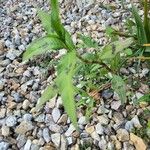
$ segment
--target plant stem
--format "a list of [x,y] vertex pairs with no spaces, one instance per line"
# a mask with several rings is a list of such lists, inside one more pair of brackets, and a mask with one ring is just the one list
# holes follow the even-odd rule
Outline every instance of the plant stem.
[[92,61],[85,59],[78,54],[77,53],[77,57],[83,62],[87,64],[98,64],[106,68],[109,72],[113,72],[113,71],[108,65],[101,61],[92,60],[94,61]]

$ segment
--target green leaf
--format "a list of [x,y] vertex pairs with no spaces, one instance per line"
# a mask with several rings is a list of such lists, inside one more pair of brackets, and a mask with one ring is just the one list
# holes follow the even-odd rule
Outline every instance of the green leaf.
[[48,85],[46,89],[44,91],[42,95],[38,101],[36,107],[37,110],[41,108],[43,104],[44,104],[55,96],[56,96],[57,92],[58,92],[56,88],[55,89],[52,85]]
[[64,39],[65,33],[64,27],[62,26],[61,21],[59,15],[59,7],[58,0],[51,0],[51,23],[52,27],[56,32],[58,36],[62,39]]
[[87,49],[88,48],[98,48],[99,46],[99,45],[96,41],[91,38],[91,37],[79,34],[78,37],[79,35],[79,37],[83,42]]
[[150,103],[150,93],[146,94],[139,99],[138,101],[141,102],[146,102]]
[[56,81],[56,83],[59,89],[59,92],[62,98],[63,103],[65,110],[70,118],[70,119],[75,127],[77,128],[77,122],[76,107],[74,98],[75,94],[75,87],[74,87],[72,79],[75,72],[76,62],[76,54],[73,52],[69,52],[62,58],[59,64],[57,69],[58,75]]
[[102,60],[106,59],[110,59],[114,58],[117,53],[120,52],[126,48],[128,48],[133,42],[133,38],[129,38],[125,40],[116,41],[109,44],[104,47],[101,52],[99,56],[100,59]]
[[28,46],[26,51],[24,52],[23,57],[23,61],[30,60],[28,59],[34,58],[32,57],[49,51],[50,50],[58,50],[64,48],[65,48],[65,46],[57,37],[53,36],[45,36],[47,37],[43,37],[38,39],[34,41]]
[[115,75],[114,74],[111,82],[113,90],[118,94],[122,103],[122,104],[126,102],[126,86],[124,80],[119,76]]
[[135,6],[132,5],[132,13],[134,17],[136,23],[137,29],[137,35],[139,43],[139,44],[143,45],[143,44],[147,43],[147,39],[144,27],[144,25],[141,19]]
[[38,15],[41,21],[44,28],[47,32],[47,34],[54,34],[54,32],[51,25],[51,16],[52,15],[48,14],[49,13],[41,10],[39,10],[38,13]]

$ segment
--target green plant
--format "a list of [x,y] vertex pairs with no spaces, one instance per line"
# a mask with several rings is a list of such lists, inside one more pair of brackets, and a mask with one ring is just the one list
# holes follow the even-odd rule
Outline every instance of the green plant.
[[[83,99],[90,99],[90,102],[88,102],[90,109],[87,107],[87,114],[91,112],[91,108],[93,105],[93,99],[90,95],[88,91],[95,90],[99,91],[100,87],[99,85],[104,82],[108,82],[111,80],[112,87],[119,95],[122,103],[126,101],[126,94],[125,83],[123,79],[119,76],[119,70],[121,66],[119,62],[126,57],[126,51],[129,46],[133,43],[133,38],[126,38],[128,39],[114,41],[104,46],[100,46],[97,42],[93,40],[89,37],[83,35],[79,35],[80,40],[83,42],[75,46],[69,33],[66,30],[62,24],[59,15],[59,8],[57,0],[51,0],[51,12],[50,14],[46,12],[39,10],[38,14],[43,26],[47,33],[46,36],[32,42],[27,48],[27,49],[23,55],[23,61],[27,61],[32,58],[43,53],[52,51],[54,52],[61,49],[66,49],[66,53],[59,59],[55,60],[56,66],[57,76],[54,81],[53,85],[48,85],[41,97],[38,101],[36,108],[39,109],[44,103],[52,98],[57,94],[60,94],[63,102],[64,107],[74,126],[77,128],[77,120],[76,109],[75,96],[80,95],[81,99],[81,103],[76,103],[80,105],[84,103]],[[95,50],[91,52],[87,52],[82,54],[78,52],[77,48],[84,48],[82,49],[91,48]]]

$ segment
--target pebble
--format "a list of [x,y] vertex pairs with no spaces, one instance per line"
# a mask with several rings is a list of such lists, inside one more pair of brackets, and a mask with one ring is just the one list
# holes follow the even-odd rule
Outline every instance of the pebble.
[[97,132],[95,131],[91,133],[91,137],[95,140],[100,141],[100,138]]
[[62,131],[60,126],[56,124],[50,124],[49,126],[49,130],[56,133],[58,132],[61,133]]
[[25,136],[20,134],[19,134],[16,140],[17,140],[17,146],[20,148],[24,146],[26,142],[27,141]]
[[84,125],[87,124],[87,121],[85,116],[81,116],[78,121],[78,122],[80,125]]
[[33,127],[32,122],[28,121],[22,121],[19,126],[16,127],[15,132],[19,134],[25,134],[25,133],[34,129],[34,125]]
[[108,89],[109,90],[104,90],[102,93],[102,97],[107,100],[108,99],[110,99],[113,95],[113,91]]
[[22,106],[23,109],[26,110],[29,108],[30,102],[29,100],[24,100]]
[[95,129],[94,126],[86,126],[85,129],[88,134],[92,134],[93,133]]
[[111,104],[111,109],[116,110],[118,110],[121,105],[121,101],[112,101]]
[[102,123],[98,123],[95,127],[96,132],[100,135],[103,135],[104,131],[104,129],[102,125],[100,124]]
[[54,143],[56,147],[59,147],[60,145],[60,140],[61,136],[60,133],[54,133],[56,134],[51,134],[51,138],[53,143]]
[[61,115],[60,110],[58,108],[54,108],[52,111],[52,116],[55,123],[57,123],[57,122]]
[[46,143],[50,142],[51,139],[49,133],[49,129],[48,128],[44,128],[43,131],[43,137],[46,142]]
[[128,141],[129,139],[129,134],[127,130],[123,129],[119,129],[118,131],[117,129],[117,137],[119,140],[120,141],[125,142],[123,141]]
[[1,141],[0,142],[0,150],[8,150],[9,146],[9,143]]
[[6,119],[6,125],[9,127],[14,127],[17,123],[17,118],[14,116],[8,116]]
[[67,149],[67,142],[66,138],[62,135],[61,136],[61,143],[60,150],[64,150]]
[[71,124],[67,131],[65,132],[65,136],[69,136],[75,131],[75,127]]
[[103,135],[102,137],[98,144],[100,149],[104,150],[107,149],[107,142],[104,137]]
[[106,116],[108,115],[100,115],[102,116],[97,116],[98,120],[101,125],[108,125],[109,121],[108,117]]
[[31,114],[27,114],[27,113],[23,115],[23,120],[29,122],[27,121],[31,121],[33,117],[32,116]]
[[6,108],[1,108],[0,111],[0,119],[4,118],[6,113]]
[[39,115],[35,118],[35,122],[36,121],[41,123],[45,121],[45,114],[41,114]]
[[133,119],[132,117],[131,123],[132,122],[134,127],[137,128],[141,128],[142,126],[140,123],[140,122],[137,115],[136,116],[135,115]]
[[31,144],[32,144],[30,139],[28,139],[24,147],[24,150],[30,150]]
[[130,140],[133,142],[136,149],[137,150],[146,150],[147,148],[147,147],[141,138],[132,133],[130,133]]
[[9,136],[10,132],[10,128],[6,126],[2,126],[1,131],[2,135],[5,136]]
[[133,123],[131,121],[127,121],[125,125],[125,129],[131,132],[134,127],[133,128]]

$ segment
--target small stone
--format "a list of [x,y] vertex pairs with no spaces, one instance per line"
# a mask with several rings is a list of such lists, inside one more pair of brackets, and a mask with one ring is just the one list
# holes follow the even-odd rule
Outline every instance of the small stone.
[[100,149],[105,150],[107,149],[107,142],[102,135],[102,139],[98,142],[100,143],[98,144]]
[[95,130],[93,133],[92,131],[91,137],[95,140],[100,141],[100,138],[97,132]]
[[121,105],[121,101],[112,101],[111,104],[111,109],[118,110]]
[[134,146],[132,145],[128,142],[123,142],[123,149],[126,150],[135,150]]
[[67,114],[63,114],[58,121],[58,124],[66,125],[68,117]]
[[17,140],[17,146],[20,148],[24,146],[26,142],[26,137],[23,135],[19,134],[16,140]]
[[0,111],[0,119],[4,118],[6,114],[6,109],[5,108],[1,108]]
[[10,132],[10,128],[6,126],[2,126],[1,131],[3,136],[9,136]]
[[85,129],[88,134],[92,134],[93,133],[95,129],[94,126],[88,126],[90,127],[85,127]]
[[65,132],[65,136],[69,136],[75,131],[75,127],[71,124],[67,131]]
[[136,149],[137,150],[146,150],[147,148],[147,147],[144,142],[141,138],[132,133],[130,133],[130,140],[133,142]]
[[58,108],[54,108],[52,111],[52,116],[55,123],[57,123],[58,119],[60,118],[61,114]]
[[22,107],[25,111],[26,110],[29,108],[30,102],[29,100],[24,100],[23,105],[22,103]]
[[147,68],[143,68],[142,73],[142,77],[146,76],[149,72],[149,69]]
[[67,143],[66,139],[62,134],[61,136],[61,141],[60,150],[66,150],[67,148]]
[[109,123],[109,119],[108,119],[107,115],[100,115],[102,116],[97,116],[98,119],[100,124],[103,125],[107,125]]
[[32,119],[32,115],[30,114],[24,114],[23,116],[23,120],[28,122],[29,121],[33,120]]
[[9,146],[9,143],[1,141],[0,144],[0,150],[8,150]]
[[16,58],[16,54],[14,50],[11,50],[7,52],[9,53],[5,54],[7,55],[5,56],[11,60],[14,60]]
[[58,133],[59,132],[60,134],[61,130],[61,127],[59,125],[55,124],[50,124],[49,126],[49,130],[53,132]]
[[96,132],[100,135],[103,135],[104,131],[104,129],[102,125],[100,124],[102,123],[98,123],[95,127]]
[[49,133],[49,129],[48,128],[44,128],[43,131],[43,137],[46,142],[46,143],[50,142],[50,138],[51,140]]
[[109,110],[104,107],[105,106],[100,106],[97,111],[97,114],[101,114],[100,115],[109,113]]
[[71,137],[67,137],[67,141],[68,145],[71,145],[73,142],[73,138]]
[[87,124],[87,121],[85,116],[81,116],[78,121],[78,122],[80,125],[84,125]]
[[32,144],[30,139],[28,139],[24,147],[24,150],[30,150],[31,144]]
[[17,122],[17,118],[14,116],[8,116],[6,119],[6,125],[9,127],[14,127],[15,126]]
[[102,97],[107,100],[108,99],[110,99],[113,95],[113,91],[108,89],[109,90],[104,90],[102,93]]
[[17,125],[15,132],[19,134],[24,134],[29,131],[33,130],[34,126],[33,127],[32,122],[28,121],[22,121],[18,127]]
[[51,134],[51,138],[53,143],[54,143],[56,147],[59,147],[60,145],[60,137],[61,137],[60,133],[54,133],[56,134]]
[[122,148],[121,142],[117,140],[115,142],[115,146],[116,150],[121,150]]
[[123,141],[128,141],[129,139],[129,132],[128,134],[127,130],[123,129],[119,129],[118,131],[117,129],[117,137],[119,140],[120,141],[125,142]]
[[5,83],[1,80],[0,81],[0,91],[3,90],[4,86]]
[[45,114],[41,114],[39,115],[35,118],[35,122],[36,121],[41,123],[45,121]]
[[114,120],[116,124],[121,124],[124,120],[123,115],[121,113],[115,112],[114,111],[113,120]]
[[141,128],[142,126],[140,123],[140,122],[137,115],[136,116],[135,115],[133,119],[132,117],[131,123],[132,122],[134,127],[137,128]]
[[31,146],[31,150],[39,150],[40,149],[39,145],[33,144]]
[[127,75],[129,75],[129,71],[125,68],[121,68],[120,71],[120,73]]
[[125,125],[125,129],[129,131],[133,131],[131,130],[135,127],[133,127],[133,123],[131,121],[127,121]]
[[54,108],[56,103],[56,97],[52,98],[51,100],[48,100],[50,101],[46,103],[46,107],[50,108]]

